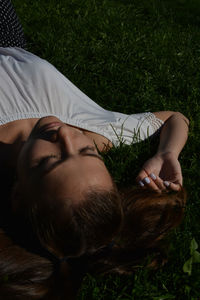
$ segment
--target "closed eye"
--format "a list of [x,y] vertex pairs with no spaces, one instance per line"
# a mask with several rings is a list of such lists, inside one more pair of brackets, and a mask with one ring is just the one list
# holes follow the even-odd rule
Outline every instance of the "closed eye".
[[34,163],[32,167],[30,168],[36,168],[42,166],[52,158],[60,158],[56,155],[52,155],[54,154],[46,156],[41,157],[38,159],[34,160]]
[[93,152],[95,152],[95,147],[90,146],[86,146],[86,147],[80,149],[79,152],[81,154],[88,151],[89,150]]
[[[66,160],[70,157],[69,156],[64,159],[61,159],[61,156],[53,154],[50,155],[41,157],[38,159],[34,160],[33,166],[30,168],[33,169],[38,168],[44,166],[50,159],[54,158],[59,160],[58,163]],[[87,147],[82,148],[79,150],[79,154],[83,156],[92,156],[98,158],[102,161],[103,161],[102,157],[98,154],[95,151],[95,147],[89,146],[85,146]],[[57,161],[56,164],[57,166]]]

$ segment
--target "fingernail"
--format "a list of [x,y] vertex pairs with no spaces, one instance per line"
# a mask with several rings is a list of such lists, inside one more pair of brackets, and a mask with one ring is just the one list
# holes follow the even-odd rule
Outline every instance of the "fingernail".
[[170,184],[168,181],[164,181],[163,184],[168,187]]
[[146,183],[149,184],[150,183],[150,179],[147,177],[146,177],[142,180]]
[[154,173],[151,173],[149,176],[154,180],[156,180],[157,177],[156,176]]
[[139,181],[139,184],[142,188],[144,185],[145,184],[141,181]]

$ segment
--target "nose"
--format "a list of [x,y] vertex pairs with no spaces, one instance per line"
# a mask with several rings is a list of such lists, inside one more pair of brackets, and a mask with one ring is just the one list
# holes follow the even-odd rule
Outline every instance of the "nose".
[[78,138],[81,133],[79,130],[69,126],[65,125],[62,125],[58,130],[57,137],[57,141],[62,145],[64,153],[65,153],[68,155],[73,155],[77,153],[78,147]]

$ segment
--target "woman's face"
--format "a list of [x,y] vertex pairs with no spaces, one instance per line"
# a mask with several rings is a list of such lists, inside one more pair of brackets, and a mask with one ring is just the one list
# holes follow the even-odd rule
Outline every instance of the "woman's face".
[[112,180],[95,146],[94,141],[81,130],[65,124],[55,117],[49,116],[39,120],[33,129],[28,139],[25,143],[20,152],[18,163],[18,182],[23,190],[26,189],[28,193],[36,194],[43,191],[47,197],[48,193],[50,196],[69,197],[73,199],[81,199],[81,195],[90,187],[95,187],[108,190],[112,189]]

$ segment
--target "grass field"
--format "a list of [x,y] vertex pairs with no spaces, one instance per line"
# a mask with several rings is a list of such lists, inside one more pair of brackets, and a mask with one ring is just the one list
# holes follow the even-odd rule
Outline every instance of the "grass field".
[[[148,111],[171,110],[180,111],[190,119],[190,132],[188,142],[180,157],[182,165],[184,180],[184,185],[188,193],[188,201],[183,224],[172,234],[171,250],[168,263],[163,269],[156,271],[145,270],[142,266],[131,276],[111,276],[95,278],[88,275],[85,279],[78,299],[141,300],[184,299],[195,300],[200,300],[200,263],[195,263],[198,259],[198,255],[191,252],[191,241],[195,238],[197,245],[192,244],[193,250],[200,251],[200,161],[199,153],[200,147],[200,2],[193,0],[83,0],[12,0],[23,26],[28,42],[30,51],[48,60],[53,64],[76,85],[92,99],[107,109],[123,112],[127,114]],[[155,146],[147,141],[130,147],[122,146],[118,153],[118,163],[115,158],[115,148],[108,156],[107,163],[116,181],[124,185],[134,184],[134,179],[142,164],[155,150]],[[192,257],[188,265],[188,272],[183,272],[183,264]]]

